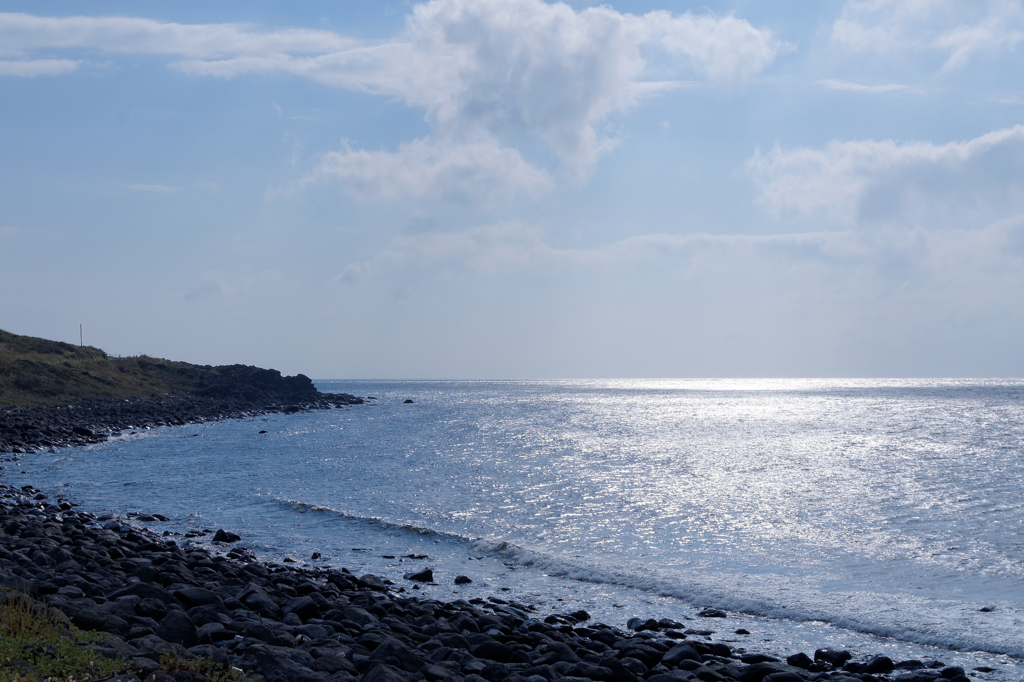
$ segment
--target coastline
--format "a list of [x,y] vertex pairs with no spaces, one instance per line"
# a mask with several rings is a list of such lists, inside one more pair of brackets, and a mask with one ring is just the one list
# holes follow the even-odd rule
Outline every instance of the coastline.
[[663,682],[731,680],[781,682],[797,680],[968,680],[963,670],[936,662],[892,661],[883,656],[851,661],[848,651],[823,650],[790,656],[787,661],[708,640],[679,621],[633,619],[625,630],[593,622],[585,612],[539,616],[533,607],[495,596],[444,602],[418,595],[420,581],[432,582],[432,575],[409,575],[399,584],[371,575],[358,577],[343,569],[319,569],[257,561],[230,532],[209,530],[213,550],[185,544],[140,524],[158,525],[162,516],[143,513],[131,525],[112,515],[95,516],[62,499],[52,501],[31,486],[16,488],[0,483],[0,585],[25,592],[64,612],[77,627],[109,633],[112,638],[93,648],[110,657],[120,656],[127,666],[121,682],[183,680],[161,670],[161,656],[170,651],[180,659],[204,656],[223,668],[251,671],[267,680],[364,680],[368,682],[583,682]]
[[26,454],[40,449],[95,444],[127,431],[249,417],[262,414],[336,408],[364,404],[364,399],[347,393],[320,393],[310,384],[311,391],[279,392],[253,399],[237,396],[173,395],[119,399],[83,398],[71,405],[0,409],[0,453]]

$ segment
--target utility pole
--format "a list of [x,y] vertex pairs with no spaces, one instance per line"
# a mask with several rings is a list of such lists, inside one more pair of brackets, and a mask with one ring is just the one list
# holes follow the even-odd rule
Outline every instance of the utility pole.
[[84,340],[82,328],[82,324],[80,322],[80,347],[84,347]]

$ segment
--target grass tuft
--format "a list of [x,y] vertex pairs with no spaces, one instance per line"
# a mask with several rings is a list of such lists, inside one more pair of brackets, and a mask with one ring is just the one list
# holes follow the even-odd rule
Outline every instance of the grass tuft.
[[68,622],[60,612],[39,603],[26,594],[4,591],[0,595],[0,679],[16,682],[90,682],[104,679],[121,672],[126,672],[128,667],[122,659],[111,660],[88,648],[88,644],[99,643],[110,636],[103,633],[82,632]]

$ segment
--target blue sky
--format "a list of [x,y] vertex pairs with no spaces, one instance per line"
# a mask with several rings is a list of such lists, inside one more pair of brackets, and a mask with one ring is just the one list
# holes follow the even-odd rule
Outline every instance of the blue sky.
[[1024,376],[1024,91],[1020,83],[1024,9],[1020,0],[858,0],[814,2],[543,3],[539,0],[259,3],[5,2],[0,9],[0,329],[74,342],[83,323],[86,342],[114,354],[146,354],[209,364],[243,362],[321,378],[480,378],[878,376]]

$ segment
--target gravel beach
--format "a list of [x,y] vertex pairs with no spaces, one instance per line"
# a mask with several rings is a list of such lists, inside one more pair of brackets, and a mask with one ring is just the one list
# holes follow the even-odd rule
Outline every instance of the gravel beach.
[[[356,576],[347,571],[258,562],[231,531],[209,529],[204,548],[158,531],[162,516],[144,513],[129,519],[80,511],[66,499],[51,500],[35,488],[0,486],[0,585],[27,593],[63,612],[78,628],[108,632],[111,638],[92,646],[111,658],[120,656],[130,671],[115,679],[196,682],[204,677],[184,670],[169,676],[160,666],[165,650],[185,659],[200,657],[269,681],[358,680],[366,682],[584,682],[660,682],[738,680],[745,682],[784,682],[804,680],[969,680],[964,670],[934,661],[893,661],[883,656],[854,661],[848,652],[824,649],[779,659],[708,640],[697,630],[677,621],[634,618],[624,630],[593,622],[586,612],[539,615],[532,606],[496,597],[445,602],[418,596],[419,585],[434,580],[429,570],[407,574],[401,584],[372,575]],[[18,672],[32,669],[28,654]]]

